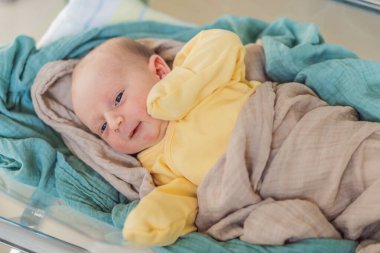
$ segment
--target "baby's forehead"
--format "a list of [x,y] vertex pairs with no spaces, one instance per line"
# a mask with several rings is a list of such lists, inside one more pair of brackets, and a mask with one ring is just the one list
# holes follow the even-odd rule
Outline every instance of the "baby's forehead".
[[125,46],[135,42],[132,41],[126,38],[114,38],[106,41],[101,44],[90,51],[90,52],[87,56],[92,57],[90,56],[103,55],[107,55],[118,56],[128,54],[132,54],[133,50],[127,46]]
[[93,75],[99,78],[106,76],[108,80],[111,74],[117,76],[124,72],[129,72],[131,67],[134,66],[139,65],[141,56],[138,56],[133,52],[126,47],[125,48],[125,43],[131,43],[129,39],[123,38],[115,38],[107,41],[103,43],[96,47],[80,60],[80,61],[75,68],[73,74],[73,79],[78,80],[90,80],[89,76]]
[[107,69],[113,68],[117,68],[120,64],[122,60],[120,56],[114,55],[112,50],[96,50],[91,52],[82,59],[80,61],[75,68],[74,72],[74,76],[76,74],[86,74],[93,71],[101,71]]

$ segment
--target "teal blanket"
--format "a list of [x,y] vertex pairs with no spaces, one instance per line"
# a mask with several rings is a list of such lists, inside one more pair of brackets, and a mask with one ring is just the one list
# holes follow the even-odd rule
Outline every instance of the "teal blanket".
[[[187,27],[149,22],[128,23],[97,29],[75,36],[65,38],[37,50],[34,39],[24,36],[17,37],[13,43],[0,48],[0,166],[9,175],[22,182],[32,185],[61,198],[69,205],[84,213],[120,228],[131,209],[136,205],[137,201],[130,202],[90,168],[70,153],[58,134],[46,125],[35,115],[30,95],[30,88],[37,73],[45,63],[56,60],[78,58],[86,54],[90,49],[109,38],[117,36],[125,36],[133,38],[153,37],[160,38],[170,38],[182,41],[187,41],[202,29],[221,28],[233,31],[239,35],[244,43],[254,42],[260,37],[264,42],[267,75],[273,80],[279,82],[295,81],[304,83],[313,89],[325,100],[331,104],[351,105],[357,109],[362,119],[380,121],[380,62],[360,60],[354,53],[339,46],[325,43],[316,26],[309,24],[299,24],[288,19],[280,19],[269,24],[252,18],[226,16],[211,24],[199,27]],[[280,252],[355,252],[356,242],[344,240],[312,239],[282,246],[262,246],[249,244],[238,240],[218,242],[207,236],[197,233],[192,233],[179,239],[173,246],[153,248],[158,252]]]

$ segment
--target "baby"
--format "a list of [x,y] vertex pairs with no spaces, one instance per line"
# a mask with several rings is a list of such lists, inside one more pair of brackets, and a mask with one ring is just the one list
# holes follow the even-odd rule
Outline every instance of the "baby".
[[161,246],[174,243],[178,237],[196,230],[194,223],[198,208],[196,192],[199,185],[209,170],[224,152],[239,113],[247,98],[253,93],[259,82],[248,82],[245,78],[245,68],[244,63],[245,49],[237,35],[226,30],[207,30],[201,32],[188,42],[176,56],[172,71],[162,58],[136,42],[125,38],[114,38],[100,45],[82,59],[73,72],[72,97],[74,111],[85,125],[117,151],[127,154],[136,154],[139,160],[150,172],[157,187],[140,201],[136,208],[131,212],[124,224],[123,234],[126,239],[140,245],[150,246],[155,245]]

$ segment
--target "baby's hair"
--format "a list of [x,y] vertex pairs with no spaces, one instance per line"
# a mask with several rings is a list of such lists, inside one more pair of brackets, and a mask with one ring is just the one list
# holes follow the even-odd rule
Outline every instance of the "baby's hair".
[[72,76],[74,81],[76,75],[87,63],[91,57],[96,51],[100,50],[113,48],[112,52],[116,48],[123,50],[125,56],[130,60],[131,54],[140,59],[144,61],[148,62],[151,56],[155,54],[153,50],[138,42],[124,37],[118,37],[110,39],[91,50],[88,55],[81,59],[79,63],[76,66],[73,72]]
[[111,39],[114,40],[116,45],[118,45],[123,49],[130,53],[134,53],[137,57],[138,56],[142,57],[148,61],[151,56],[155,54],[155,52],[149,48],[138,42],[127,38],[122,37],[118,37],[118,38]]

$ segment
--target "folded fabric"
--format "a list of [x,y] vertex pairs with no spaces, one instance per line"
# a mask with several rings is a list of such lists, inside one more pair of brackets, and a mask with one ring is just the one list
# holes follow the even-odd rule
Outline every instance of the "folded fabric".
[[285,19],[278,22],[278,29],[274,28],[269,32],[270,36],[264,36],[263,41],[266,58],[266,64],[265,69],[268,76],[271,80],[282,83],[294,81],[305,84],[316,92],[318,96],[332,105],[348,105],[354,107],[359,113],[360,118],[364,120],[375,121],[380,121],[380,62],[358,59],[355,54],[338,45],[325,44],[314,26],[296,26],[289,20]]
[[[252,95],[242,110],[233,132],[226,152],[210,171],[198,189],[199,210],[196,223],[199,230],[206,232],[217,239],[225,241],[237,237],[245,241],[258,244],[277,245],[309,238],[344,238],[354,240],[360,240],[367,245],[370,239],[380,245],[379,229],[380,207],[376,200],[380,187],[380,171],[378,170],[380,146],[380,123],[358,121],[357,114],[353,108],[345,106],[331,106],[319,99],[311,89],[302,84],[290,83],[275,85],[269,81],[256,88],[256,93]],[[366,251],[364,246],[359,252]]]

